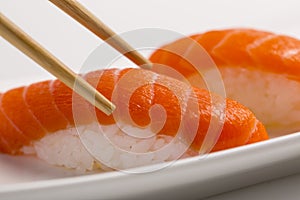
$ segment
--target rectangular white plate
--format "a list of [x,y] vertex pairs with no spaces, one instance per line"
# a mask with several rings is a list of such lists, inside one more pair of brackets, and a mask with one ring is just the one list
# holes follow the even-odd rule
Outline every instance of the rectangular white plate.
[[114,199],[118,198],[127,199],[135,199],[174,198],[178,199],[186,197],[204,197],[239,188],[260,182],[300,172],[300,133],[293,134],[250,145],[214,153],[200,157],[196,157],[178,161],[163,169],[154,172],[142,174],[127,174],[123,172],[114,172],[85,175],[80,176],[73,171],[52,167],[34,158],[15,158],[7,156],[0,156],[0,175],[1,179],[0,186],[0,195],[1,199],[53,199],[57,198],[62,199]]

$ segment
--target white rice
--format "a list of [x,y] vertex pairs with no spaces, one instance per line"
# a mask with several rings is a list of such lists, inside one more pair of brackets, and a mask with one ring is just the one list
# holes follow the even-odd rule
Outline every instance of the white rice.
[[[267,72],[255,69],[251,69],[243,67],[227,67],[223,66],[219,68],[226,92],[226,97],[237,101],[249,108],[262,123],[263,123],[271,137],[275,137],[300,131],[300,80],[297,81],[285,74],[279,74]],[[214,69],[202,71],[202,75],[210,82],[206,84],[202,77],[197,74],[187,77],[190,83],[198,87],[206,89],[213,88],[215,93],[219,93],[223,94],[223,87]]]
[[174,141],[173,137],[164,135],[160,135],[147,139],[137,139],[125,134],[115,125],[105,126],[105,135],[99,128],[97,123],[77,128],[70,128],[65,130],[61,130],[47,135],[40,140],[33,143],[33,145],[29,147],[23,147],[24,154],[34,154],[39,158],[52,165],[60,166],[81,171],[89,171],[100,168],[105,171],[114,170],[123,170],[148,165],[167,162],[194,155],[196,154],[191,151],[187,151],[187,146],[179,141]]
[[[271,137],[292,133],[300,130],[300,82],[289,78],[285,75],[265,72],[259,70],[234,67],[223,67],[219,69],[222,75],[225,86],[227,97],[237,101],[248,107],[265,126]],[[190,80],[196,79],[195,77],[191,77]]]

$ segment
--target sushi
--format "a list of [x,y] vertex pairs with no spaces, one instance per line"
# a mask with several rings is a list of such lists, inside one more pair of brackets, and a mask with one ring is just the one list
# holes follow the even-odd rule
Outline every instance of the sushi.
[[[287,36],[274,34],[269,32],[250,29],[226,29],[222,30],[211,31],[200,34],[195,34],[189,37],[180,39],[165,45],[151,55],[150,60],[155,63],[164,64],[175,69],[185,76],[194,86],[197,82],[199,88],[206,88],[206,85],[200,81],[202,78],[191,64],[174,53],[181,52],[191,55],[196,54],[191,47],[196,43],[202,46],[211,57],[220,71],[225,87],[227,97],[235,100],[248,107],[265,126],[269,134],[273,137],[300,131],[300,40]],[[202,68],[201,63],[198,67]]]
[[[118,106],[113,115],[108,116],[98,110],[58,80],[49,80],[10,90],[0,94],[0,152],[12,155],[33,155],[53,165],[86,171],[100,168],[105,170],[116,169],[122,170],[135,167],[165,162],[210,152],[218,151],[268,139],[268,135],[263,125],[248,108],[233,100],[223,98],[206,90],[193,87],[176,79],[147,70],[130,68],[124,69],[113,68],[95,71],[83,75],[84,78],[105,96]],[[207,138],[211,123],[213,128],[222,125]],[[220,103],[213,105],[211,99],[219,99]],[[149,134],[143,135],[143,131]]]

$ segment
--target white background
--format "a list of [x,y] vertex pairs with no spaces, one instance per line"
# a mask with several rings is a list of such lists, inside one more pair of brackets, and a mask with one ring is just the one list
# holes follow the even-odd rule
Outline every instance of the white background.
[[[120,33],[146,27],[152,27],[170,29],[187,35],[208,30],[237,27],[247,27],[267,30],[300,38],[300,0],[251,0],[247,1],[235,0],[175,0],[171,1],[163,0],[105,0],[80,0],[85,5],[116,32]],[[46,0],[0,0],[0,11],[8,17],[74,70],[78,70],[91,51],[95,49],[101,42],[98,38],[67,16]],[[25,84],[47,78],[53,78],[49,74],[23,55],[1,38],[0,39],[0,91],[22,84]],[[240,199],[297,199],[300,195],[299,189],[300,181],[300,175],[258,185],[212,198],[209,200]]]
[[[253,0],[249,1],[229,0],[150,0],[128,0],[124,1],[120,0],[96,0],[92,1],[84,0],[80,0],[85,5],[116,32],[120,33],[146,27],[170,29],[187,35],[208,30],[236,27],[248,27],[267,30],[290,35],[300,38],[300,29],[299,24],[300,14],[299,10],[300,6],[298,0]],[[66,64],[77,71],[87,57],[89,53],[101,43],[99,39],[46,0],[0,0],[0,6],[1,12],[7,16],[35,39],[59,58]],[[35,81],[50,77],[46,72],[11,46],[0,37],[0,91],[10,86],[15,86],[26,83],[27,80]]]

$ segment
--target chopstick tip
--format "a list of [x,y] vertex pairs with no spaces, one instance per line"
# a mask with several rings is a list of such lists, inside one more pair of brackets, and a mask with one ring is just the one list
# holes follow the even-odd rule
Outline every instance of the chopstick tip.
[[110,115],[115,111],[116,107],[114,104],[111,104],[110,108],[109,109],[109,113],[108,111],[107,115]]
[[94,104],[96,107],[107,115],[109,116],[113,113],[116,108],[116,106],[111,102],[104,97],[100,97],[103,95],[98,96],[97,94],[95,100]]
[[154,64],[149,61],[148,61],[146,62],[145,63],[140,65],[141,68],[143,69],[147,69],[148,70],[152,69],[153,65]]

